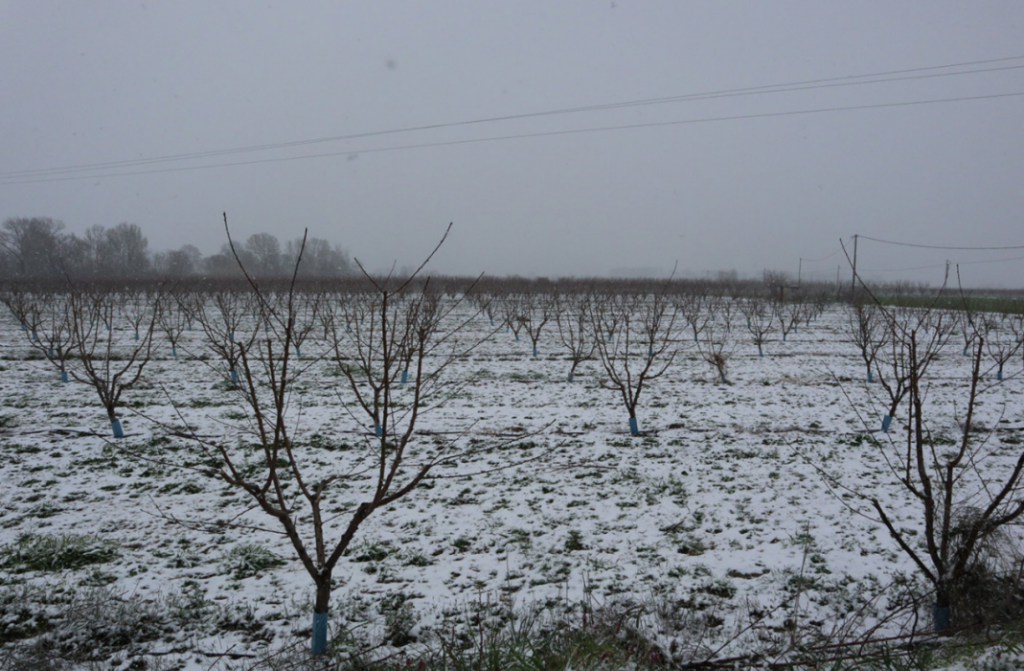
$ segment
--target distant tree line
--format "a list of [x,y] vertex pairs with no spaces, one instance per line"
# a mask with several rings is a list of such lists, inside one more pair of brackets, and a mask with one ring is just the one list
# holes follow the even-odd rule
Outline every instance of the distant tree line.
[[[10,217],[0,227],[0,278],[48,278],[66,276],[76,278],[118,278],[206,276],[228,277],[240,274],[239,265],[227,244],[217,253],[205,257],[195,245],[187,244],[176,250],[151,252],[146,238],[138,224],[122,223],[109,228],[99,225],[89,228],[82,237],[65,231],[63,222],[45,217]],[[235,248],[249,274],[259,277],[274,277],[292,274],[302,244],[301,237],[281,244],[273,234],[257,232]],[[352,267],[348,254],[339,246],[319,238],[307,238],[299,271],[302,276],[337,277],[349,274]]]

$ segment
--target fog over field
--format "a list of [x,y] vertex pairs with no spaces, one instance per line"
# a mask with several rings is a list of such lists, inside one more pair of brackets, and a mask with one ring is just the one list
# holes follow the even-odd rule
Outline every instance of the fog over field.
[[[285,3],[217,2],[16,2],[0,1],[0,83],[4,98],[0,139],[0,217],[53,217],[81,236],[91,225],[139,224],[155,252],[193,244],[212,255],[224,241],[221,213],[226,210],[240,239],[262,231],[290,241],[308,226],[311,235],[338,243],[374,270],[417,263],[453,221],[453,233],[431,266],[436,273],[568,276],[668,275],[700,277],[731,270],[756,278],[767,268],[822,281],[850,274],[838,242],[859,234],[860,268],[869,279],[941,282],[947,260],[958,264],[966,285],[1022,287],[1024,177],[1024,4],[1001,2],[720,3],[716,2],[329,2]],[[894,242],[953,249],[897,246]]]

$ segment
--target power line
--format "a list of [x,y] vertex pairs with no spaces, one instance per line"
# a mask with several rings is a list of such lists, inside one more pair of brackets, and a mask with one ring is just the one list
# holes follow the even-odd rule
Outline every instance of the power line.
[[810,259],[805,257],[800,257],[803,261],[808,262],[821,262],[829,259],[834,257],[843,251],[840,249],[826,256],[819,258]]
[[[1024,92],[1007,93],[901,102],[832,107],[778,112],[770,112],[672,121],[614,125],[609,126],[495,136],[480,138],[412,144],[389,147],[358,149],[295,156],[227,162],[214,164],[60,177],[43,177],[17,180],[0,178],[0,185],[15,185],[79,180],[178,172],[247,165],[252,165],[341,156],[472,144],[489,142],[548,137],[620,130],[677,126],[701,123],[783,117],[824,113],[905,107],[942,103],[987,100],[1024,96]],[[1014,249],[1012,246],[999,249]]]
[[293,141],[169,155],[149,158],[7,172],[0,173],[0,178],[26,177],[140,166],[162,163],[289,148],[317,144],[439,129],[568,114],[720,98],[892,82],[1022,69],[1024,65],[1018,65],[953,72],[926,74],[911,74],[1021,60],[1024,56],[1012,56],[1000,58],[831,78],[823,78],[779,84],[730,89],[708,92],[575,107],[408,127]]
[[869,240],[880,243],[906,247],[943,250],[970,251],[1014,250],[1019,249],[1024,249],[1024,245],[1014,246],[973,247],[955,246],[941,246],[899,242],[879,239],[863,235],[859,235],[861,239]]
[[988,260],[971,261],[959,262],[953,262],[957,265],[972,265],[981,264],[1000,263],[1013,261],[1024,260],[1024,257],[1013,257],[1011,258],[1007,258]]
[[872,272],[899,272],[939,268],[943,268],[947,266],[947,264],[943,263],[941,264],[933,264],[922,266],[906,268],[908,267],[892,268],[870,268],[858,270],[858,274]]

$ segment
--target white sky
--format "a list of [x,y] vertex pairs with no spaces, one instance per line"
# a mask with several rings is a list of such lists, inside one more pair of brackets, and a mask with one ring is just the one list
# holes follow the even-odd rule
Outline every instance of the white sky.
[[[371,268],[415,263],[433,246],[450,220],[454,231],[433,265],[437,271],[475,274],[600,275],[618,271],[668,271],[676,260],[685,275],[731,269],[753,276],[768,268],[797,273],[802,256],[804,277],[849,277],[838,241],[854,234],[917,244],[999,247],[1024,245],[1024,2],[635,2],[529,1],[505,2],[60,2],[0,0],[0,216],[51,216],[79,234],[92,224],[138,223],[155,251],[193,243],[209,254],[224,241],[220,212],[227,211],[236,236],[266,231],[283,239],[309,233],[341,243]],[[859,261],[869,277],[940,282],[945,259],[959,261],[966,283],[1024,287],[1024,249],[980,252],[902,248],[861,240]],[[625,107],[429,129],[152,164],[95,169],[97,165],[635,101],[1011,58],[1018,59],[902,74],[899,81]],[[802,114],[792,112],[982,96],[995,98]],[[576,134],[563,131],[668,122],[674,124]],[[87,172],[22,172],[91,165]],[[201,165],[272,161],[210,168]]]

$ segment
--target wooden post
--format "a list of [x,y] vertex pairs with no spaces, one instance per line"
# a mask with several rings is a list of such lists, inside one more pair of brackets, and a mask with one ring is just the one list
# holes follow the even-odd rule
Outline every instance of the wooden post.
[[855,298],[855,294],[857,273],[856,269],[857,261],[857,254],[858,234],[853,235],[854,246],[852,268],[851,291],[851,301]]

